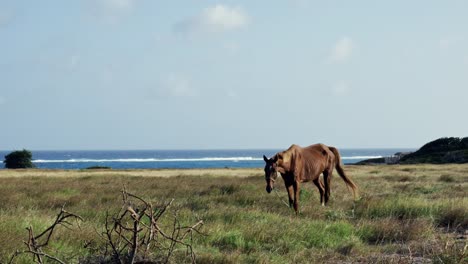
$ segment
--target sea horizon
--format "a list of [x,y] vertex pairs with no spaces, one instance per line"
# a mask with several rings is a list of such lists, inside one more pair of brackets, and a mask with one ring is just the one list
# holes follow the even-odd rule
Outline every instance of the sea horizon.
[[[232,150],[284,150],[288,148],[286,147],[276,148],[272,147],[268,147],[262,148],[263,147],[255,148],[159,148],[123,148],[117,148],[87,149],[37,149],[25,148],[21,148],[7,149],[0,149],[0,153],[16,151],[25,149],[32,152],[39,151],[101,151],[195,151],[202,151],[209,150],[207,151]],[[415,150],[420,147],[352,147],[342,148],[334,146],[339,150],[347,150],[351,149],[358,150],[366,150],[385,149],[390,150],[397,149]],[[305,146],[299,145],[303,147]]]
[[[173,169],[208,168],[259,168],[264,166],[263,155],[270,157],[282,149],[202,149],[144,150],[95,150],[31,150],[32,154],[32,160],[37,168],[50,169],[83,169],[94,166],[109,167],[115,169],[158,169],[162,168]],[[398,152],[404,152],[415,150],[411,148],[342,148],[340,152],[343,164],[353,164],[362,160],[381,157],[390,156]],[[8,151],[0,151],[2,157],[11,152]]]

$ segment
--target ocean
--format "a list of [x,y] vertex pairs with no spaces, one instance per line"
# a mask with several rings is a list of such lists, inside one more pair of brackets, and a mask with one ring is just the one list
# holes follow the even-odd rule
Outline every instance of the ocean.
[[[32,151],[33,161],[37,168],[46,169],[84,169],[93,166],[103,166],[110,167],[114,169],[151,169],[170,168],[179,169],[202,168],[261,168],[264,166],[263,155],[270,157],[281,150],[269,149],[250,149],[248,150],[124,150],[120,151],[116,150],[101,150],[85,151],[81,150],[59,151]],[[340,149],[343,164],[352,164],[365,159],[387,156],[391,156],[397,152],[405,152],[414,150],[412,149],[390,149]],[[0,155],[2,162],[4,156],[12,151],[0,151]],[[0,168],[5,167],[0,164]]]

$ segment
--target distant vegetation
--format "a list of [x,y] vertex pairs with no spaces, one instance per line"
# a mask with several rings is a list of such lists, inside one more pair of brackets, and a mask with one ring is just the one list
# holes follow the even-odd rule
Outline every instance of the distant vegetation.
[[96,165],[98,166],[91,166],[84,169],[90,170],[103,169],[105,170],[108,169],[112,169],[111,167],[107,166],[102,166]]
[[24,149],[21,151],[15,151],[5,156],[4,164],[5,168],[10,169],[32,168],[36,167],[35,166],[32,162],[32,153],[29,151]]
[[426,144],[416,151],[411,153],[397,153],[392,157],[386,157],[373,159],[369,159],[358,162],[357,165],[380,164],[413,164],[428,163],[433,164],[464,163],[468,163],[468,137],[461,138],[453,137],[448,137],[435,140]]
[[468,163],[468,137],[463,138],[452,137],[448,138],[441,138],[426,144],[417,151],[409,154],[405,156],[400,159],[400,163],[406,164],[415,163],[431,163],[435,164],[454,163]]

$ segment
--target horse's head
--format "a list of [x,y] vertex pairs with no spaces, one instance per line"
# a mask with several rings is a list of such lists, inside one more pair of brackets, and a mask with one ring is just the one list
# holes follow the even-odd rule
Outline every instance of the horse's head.
[[263,158],[266,164],[264,169],[265,173],[266,187],[266,191],[269,193],[273,190],[274,186],[274,182],[276,181],[278,173],[276,167],[277,155],[269,159],[264,155]]

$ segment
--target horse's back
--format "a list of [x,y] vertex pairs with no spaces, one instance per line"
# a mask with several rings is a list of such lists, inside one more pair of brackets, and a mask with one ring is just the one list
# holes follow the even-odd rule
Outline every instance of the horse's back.
[[295,151],[300,152],[301,156],[304,160],[304,163],[311,167],[328,167],[328,164],[333,162],[335,158],[334,152],[330,148],[330,147],[326,145],[321,143],[317,143],[306,147],[302,147],[298,145],[293,144],[286,150],[280,153],[290,153]]
[[335,157],[332,151],[326,145],[318,143],[310,146],[303,148],[303,155],[304,163],[308,170],[314,174],[321,173],[325,170],[330,170],[332,166]]
[[312,158],[316,158],[326,157],[331,154],[333,154],[330,150],[328,146],[324,145],[325,144],[317,143],[319,144],[314,144],[307,147],[303,148],[303,153],[308,156],[312,156]]

